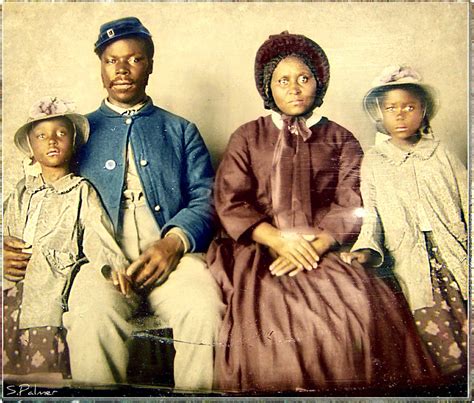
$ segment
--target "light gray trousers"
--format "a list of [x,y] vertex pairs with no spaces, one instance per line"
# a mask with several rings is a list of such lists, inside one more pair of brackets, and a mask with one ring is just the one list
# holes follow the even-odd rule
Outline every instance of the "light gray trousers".
[[[147,297],[152,311],[156,315],[173,329],[175,350],[174,375],[176,388],[186,390],[211,390],[213,378],[213,349],[225,310],[220,290],[207,268],[202,254],[186,254],[165,283],[152,290]],[[103,384],[125,383],[129,355],[126,343],[133,330],[133,326],[129,322],[139,304],[138,297],[126,298],[105,279],[96,268],[84,264],[74,281],[69,300],[69,311],[63,315],[64,325],[68,331],[67,338],[70,353],[72,376],[74,381],[92,385]]]

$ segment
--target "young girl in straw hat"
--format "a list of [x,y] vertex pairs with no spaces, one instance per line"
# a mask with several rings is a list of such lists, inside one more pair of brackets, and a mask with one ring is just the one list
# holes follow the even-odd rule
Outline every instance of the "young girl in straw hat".
[[89,183],[73,173],[74,152],[88,139],[89,125],[85,117],[74,112],[73,105],[53,97],[47,97],[42,99],[30,109],[28,121],[16,133],[14,139],[16,145],[39,170],[37,175],[26,174],[5,201],[4,212],[4,340],[3,369],[6,379],[14,378],[33,380],[53,381],[70,376],[68,352],[62,320],[63,312],[67,310],[67,296],[75,275],[83,263],[87,264],[107,275],[111,272],[115,282],[123,293],[129,293],[128,283],[119,270],[127,268],[128,263],[115,242],[111,225],[96,193]]
[[257,87],[267,109],[272,109],[272,114],[244,124],[233,134],[217,174],[215,188],[216,208],[225,233],[212,243],[208,255],[210,269],[224,291],[227,309],[216,352],[215,385],[219,390],[270,392],[304,391],[322,395],[331,391],[344,394],[359,393],[364,388],[373,388],[385,395],[393,393],[395,388],[426,380],[435,374],[434,366],[420,341],[403,297],[397,296],[384,281],[370,274],[360,265],[349,266],[340,259],[338,250],[359,233],[361,202],[359,187],[359,169],[362,153],[359,143],[349,131],[317,113],[316,108],[322,104],[329,80],[329,62],[321,47],[306,36],[284,33],[270,37],[258,50],[255,63],[255,76]]
[[467,363],[467,328],[466,300],[468,293],[467,233],[468,211],[467,172],[461,162],[431,134],[430,121],[436,112],[435,93],[431,87],[422,83],[420,75],[408,66],[391,66],[384,70],[364,99],[365,109],[381,131],[389,135],[389,139],[373,147],[365,156],[362,166],[362,194],[364,203],[365,215],[361,233],[351,252],[342,257],[347,263],[354,259],[369,266],[378,267],[388,260],[393,261],[393,271],[411,308],[419,332],[439,368],[443,374],[465,374]]

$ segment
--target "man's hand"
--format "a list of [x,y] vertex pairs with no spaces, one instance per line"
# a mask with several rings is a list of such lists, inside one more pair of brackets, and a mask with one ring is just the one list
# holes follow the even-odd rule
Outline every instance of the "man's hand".
[[142,288],[151,286],[158,282],[163,283],[169,275],[176,267],[184,252],[184,246],[180,238],[177,235],[171,234],[155,242],[142,253],[126,270],[126,275],[132,282],[136,288]]
[[3,240],[3,257],[4,277],[8,280],[15,282],[22,280],[25,276],[27,264],[31,256],[31,246],[18,238],[10,236],[5,236]]

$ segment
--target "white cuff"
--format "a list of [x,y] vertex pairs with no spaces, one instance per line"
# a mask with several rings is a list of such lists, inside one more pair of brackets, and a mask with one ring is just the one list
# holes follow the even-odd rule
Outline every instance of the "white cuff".
[[181,228],[177,227],[173,227],[166,233],[165,237],[169,236],[169,235],[173,234],[178,236],[182,242],[184,247],[184,253],[188,252],[190,248],[190,243],[187,236],[183,230]]

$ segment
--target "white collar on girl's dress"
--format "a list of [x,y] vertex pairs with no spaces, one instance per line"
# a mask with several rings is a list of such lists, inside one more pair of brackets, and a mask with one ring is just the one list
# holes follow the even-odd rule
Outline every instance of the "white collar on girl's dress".
[[[274,111],[272,111],[271,116],[273,122],[277,128],[281,130],[283,126],[283,123],[282,118],[280,114]],[[322,116],[314,113],[310,116],[310,118],[306,120],[306,124],[308,128],[309,128],[316,124],[321,120]]]
[[427,160],[432,156],[439,144],[439,140],[431,138],[433,137],[422,136],[418,142],[409,150],[405,150],[401,149],[388,140],[374,146],[372,150],[396,165],[400,165],[406,161],[411,157],[414,157],[423,160]]
[[66,193],[73,189],[80,183],[86,179],[76,175],[72,173],[69,173],[50,184],[46,184],[42,176],[43,175],[33,176],[26,176],[25,181],[25,186],[29,192],[34,193],[43,189],[47,188],[51,189],[54,193],[61,194]]

